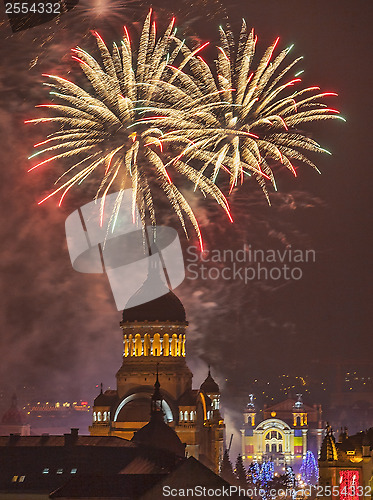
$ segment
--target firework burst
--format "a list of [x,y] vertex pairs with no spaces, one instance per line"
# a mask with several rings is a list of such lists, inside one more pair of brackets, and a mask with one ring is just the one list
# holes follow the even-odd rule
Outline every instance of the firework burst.
[[[50,122],[58,124],[60,128],[41,143],[35,145],[39,150],[29,158],[47,154],[52,155],[32,166],[31,171],[54,160],[74,158],[76,162],[68,168],[57,181],[60,186],[38,203],[42,203],[56,194],[60,194],[60,205],[72,186],[83,183],[92,173],[99,173],[101,179],[96,198],[101,197],[101,221],[104,213],[105,199],[111,187],[115,187],[119,191],[113,223],[118,212],[125,188],[131,186],[133,194],[133,214],[137,205],[144,225],[148,216],[154,226],[156,221],[150,180],[155,177],[159,185],[168,198],[186,233],[185,215],[191,221],[202,245],[201,235],[197,220],[188,202],[172,180],[168,169],[170,165],[163,162],[163,136],[180,126],[180,108],[187,123],[195,123],[196,128],[201,118],[205,120],[212,116],[208,106],[200,103],[198,112],[188,104],[175,106],[182,92],[173,82],[173,78],[166,79],[167,69],[180,54],[180,48],[183,44],[179,39],[176,48],[171,49],[171,44],[176,40],[172,21],[163,35],[157,39],[155,23],[151,21],[151,11],[144,24],[136,57],[132,53],[131,40],[126,30],[120,47],[115,44],[111,53],[96,31],[95,34],[102,61],[102,65],[81,48],[73,49],[73,57],[80,65],[93,90],[88,92],[72,82],[57,76],[48,75],[51,95],[63,104],[46,104],[39,106],[54,111],[55,116],[26,120],[33,123]],[[173,162],[175,171],[195,184],[206,195],[212,196],[223,208],[230,218],[229,206],[220,189],[209,179],[186,163]],[[180,72],[196,51],[190,52],[179,64]],[[167,87],[167,95],[162,91]]]
[[179,44],[188,64],[186,73],[182,67],[168,67],[171,74],[170,81],[185,89],[184,99],[173,103],[175,112],[185,110],[185,100],[192,107],[197,100],[211,111],[201,116],[197,128],[195,122],[183,123],[183,127],[168,134],[166,141],[177,141],[184,146],[174,162],[183,165],[196,161],[200,163],[200,173],[207,175],[215,183],[221,170],[228,172],[230,177],[230,191],[247,176],[255,176],[268,199],[267,186],[269,180],[276,189],[273,165],[283,165],[296,175],[292,160],[306,163],[317,169],[316,165],[306,156],[305,152],[328,152],[298,127],[307,122],[338,118],[344,120],[337,110],[329,108],[322,102],[323,98],[337,94],[330,92],[320,92],[320,87],[310,87],[288,92],[300,84],[299,73],[289,78],[290,72],[302,58],[298,58],[287,64],[282,64],[292,47],[286,48],[273,58],[278,39],[269,47],[255,66],[254,59],[257,39],[253,31],[248,32],[244,20],[237,45],[231,32],[220,29],[220,43],[216,63],[217,72],[216,77],[202,58],[194,53],[184,44]]

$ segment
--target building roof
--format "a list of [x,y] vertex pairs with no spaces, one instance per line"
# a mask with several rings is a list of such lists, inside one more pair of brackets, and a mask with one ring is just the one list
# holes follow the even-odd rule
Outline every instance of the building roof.
[[178,402],[178,406],[196,406],[198,393],[200,391],[196,390],[186,390],[179,399]]
[[95,398],[94,402],[94,406],[105,406],[110,407],[116,402],[118,398],[117,391],[111,390],[106,390],[104,393],[102,390],[102,385],[101,387],[101,391],[99,395]]
[[[128,301],[123,312],[123,322],[146,322],[169,322],[186,323],[186,318],[185,310],[180,300],[169,288],[164,280],[164,271],[155,260],[149,260],[149,265],[148,276],[143,284]],[[148,299],[156,294],[161,295],[151,300]]]
[[[186,323],[186,315],[184,307],[178,297],[171,291],[157,298],[145,303],[130,308],[131,300],[127,303],[128,308],[124,309],[123,314],[123,322],[159,322]],[[136,293],[141,294],[141,289]]]
[[326,433],[322,443],[319,459],[321,461],[334,461],[338,460],[338,455],[336,447],[335,441],[331,427],[328,425],[326,429]]
[[213,394],[220,393],[220,390],[218,385],[215,381],[211,375],[210,368],[209,366],[209,368],[208,375],[204,382],[200,385],[200,390],[206,393],[207,394]]
[[106,476],[90,475],[87,474],[74,477],[65,484],[50,494],[50,498],[112,498],[124,500],[130,500],[138,498],[162,479],[164,478],[164,474],[122,474]]
[[142,444],[154,448],[159,449],[173,453],[178,456],[185,456],[185,446],[180,439],[174,430],[168,425],[165,422],[162,414],[157,413],[156,415],[152,415],[150,422],[143,427],[134,434],[132,441],[137,444]]
[[[207,490],[212,489],[216,490],[219,489],[223,491],[223,488],[230,488],[231,485],[198,460],[193,457],[189,457],[188,459],[180,463],[180,465],[168,475],[164,477],[159,481],[141,497],[141,500],[151,500],[164,498],[164,493],[163,486],[169,486],[170,488],[183,489],[186,491],[189,488],[193,489],[197,486],[204,488]],[[229,498],[239,498],[239,495],[232,492]],[[213,498],[218,498],[214,496]]]
[[10,446],[15,447],[41,447],[45,448],[50,447],[63,447],[69,444],[79,447],[87,447],[91,446],[100,447],[136,448],[135,444],[125,439],[113,436],[98,436],[80,435],[76,436],[69,434],[63,436],[59,435],[51,435],[47,434],[39,436],[21,436],[17,434],[12,434],[9,436],[0,436],[0,447],[6,447]]

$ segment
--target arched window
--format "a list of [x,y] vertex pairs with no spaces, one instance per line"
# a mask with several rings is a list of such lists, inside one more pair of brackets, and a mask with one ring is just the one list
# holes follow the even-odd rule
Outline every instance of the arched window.
[[177,343],[178,343],[177,339],[177,335],[175,334],[172,335],[171,346],[171,356],[177,356]]
[[266,447],[266,453],[269,453],[270,450],[269,445],[267,442]]
[[272,444],[271,448],[271,452],[273,453],[277,453],[277,446],[276,444]]
[[188,421],[188,413],[189,412],[185,411],[184,416],[184,420],[187,421]]
[[136,334],[135,337],[135,356],[141,356],[142,354],[142,341],[141,336],[140,334]]
[[160,356],[161,354],[161,348],[160,335],[159,333],[155,333],[153,339],[153,356]]
[[183,421],[183,415],[184,417],[183,411],[180,411],[180,421]]
[[196,412],[192,411],[190,413],[190,420],[193,421],[194,421],[194,413]]
[[107,419],[107,412],[105,411],[103,415],[103,420],[106,421]]
[[147,332],[144,336],[144,354],[145,356],[149,356],[151,352],[151,343],[150,336]]
[[98,412],[97,415],[97,419],[100,423],[102,419],[102,415],[101,412]]
[[270,440],[271,438],[271,434],[272,433],[268,432],[265,437],[266,440]]
[[301,424],[301,420],[300,416],[297,416],[296,419],[296,426],[300,426]]
[[281,443],[280,442],[278,451],[281,453],[283,452],[283,448]]
[[170,352],[170,347],[169,334],[165,333],[163,337],[163,355],[165,356],[169,356]]
[[93,412],[93,420],[95,423],[96,419],[96,412]]

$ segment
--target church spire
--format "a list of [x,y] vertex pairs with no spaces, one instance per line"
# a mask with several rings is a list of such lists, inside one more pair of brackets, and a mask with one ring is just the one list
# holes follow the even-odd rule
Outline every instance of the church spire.
[[157,363],[156,366],[156,380],[154,386],[154,390],[151,401],[151,415],[152,417],[156,415],[156,414],[160,414],[163,419],[162,400],[162,396],[160,390],[159,374],[158,371],[159,363]]

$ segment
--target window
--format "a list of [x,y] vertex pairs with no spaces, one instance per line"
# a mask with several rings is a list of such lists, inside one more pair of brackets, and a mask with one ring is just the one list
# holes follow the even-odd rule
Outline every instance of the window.
[[77,468],[72,468],[71,470],[71,474],[76,474],[77,472]]
[[270,453],[268,452],[270,451],[269,444],[266,444],[266,453]]
[[97,419],[100,423],[102,419],[102,415],[101,412],[98,412],[97,415]]
[[271,448],[271,452],[273,453],[277,453],[277,448],[276,444],[272,444]]
[[183,421],[183,417],[184,415],[182,411],[180,411],[180,421]]
[[188,413],[189,412],[185,411],[184,416],[184,420],[187,421],[188,421]]
[[281,453],[282,453],[283,449],[282,445],[280,442],[278,451]]
[[103,420],[106,421],[107,419],[107,412],[105,411],[103,415]]
[[20,482],[24,482],[25,478],[25,476],[20,476],[19,481]]
[[96,419],[96,412],[93,412],[93,420],[95,423]]
[[13,482],[17,482],[18,478],[18,476],[13,476],[12,481]]
[[57,474],[63,474],[63,469],[57,469]]
[[44,468],[42,473],[44,474],[48,474],[49,472],[49,468]]

